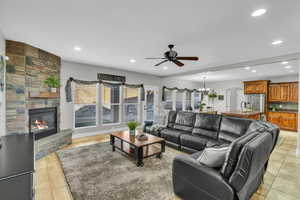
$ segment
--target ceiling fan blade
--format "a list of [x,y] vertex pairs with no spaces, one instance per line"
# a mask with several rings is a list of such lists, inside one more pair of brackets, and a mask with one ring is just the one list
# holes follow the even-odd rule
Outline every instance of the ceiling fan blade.
[[155,66],[158,66],[168,61],[167,59],[165,60],[164,60],[156,64]]
[[147,59],[167,59],[165,58],[144,58]]
[[172,60],[172,62],[174,62],[177,66],[182,67],[184,64],[181,62],[177,60]]
[[176,57],[177,60],[189,60],[196,61],[200,59],[197,57]]

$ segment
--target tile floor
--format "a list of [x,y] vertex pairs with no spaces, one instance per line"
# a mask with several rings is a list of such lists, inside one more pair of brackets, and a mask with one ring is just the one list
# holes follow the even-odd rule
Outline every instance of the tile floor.
[[[250,200],[296,200],[300,199],[300,157],[296,157],[295,151],[297,143],[297,133],[284,131],[281,131],[281,135],[284,139],[282,143],[276,147],[271,156],[268,170],[265,176],[264,182],[259,189]],[[36,162],[36,200],[72,200],[72,196],[70,192],[67,184],[59,161],[56,153],[52,153]],[[94,144],[100,142],[109,141],[109,135],[99,135],[97,136],[87,137],[73,140],[72,144],[63,148],[72,148],[81,146]],[[172,200],[179,200],[175,196]]]

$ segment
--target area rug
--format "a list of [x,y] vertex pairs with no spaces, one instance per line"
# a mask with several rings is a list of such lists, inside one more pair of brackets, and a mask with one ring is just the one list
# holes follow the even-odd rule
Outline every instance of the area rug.
[[128,159],[126,156],[117,151],[113,152],[109,143],[99,143],[99,144],[58,151],[57,153],[62,165],[66,179],[72,193],[74,200],[166,200],[170,199],[174,196],[172,188],[172,162],[177,153],[168,150],[164,153],[162,158],[151,157],[144,160],[144,167],[137,167],[133,161]]

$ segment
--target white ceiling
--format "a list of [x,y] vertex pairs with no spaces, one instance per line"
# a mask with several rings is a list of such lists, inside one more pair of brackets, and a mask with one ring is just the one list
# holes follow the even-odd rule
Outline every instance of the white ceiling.
[[[176,77],[182,80],[188,80],[192,81],[203,82],[203,78],[205,78],[206,82],[228,81],[231,80],[244,80],[242,81],[251,80],[261,80],[266,79],[272,77],[288,75],[294,75],[298,74],[299,68],[299,61],[297,60],[295,61],[291,61],[287,64],[282,64],[281,62],[277,63],[267,64],[263,65],[247,66],[249,68],[242,67],[233,69],[216,71],[211,71],[189,75],[181,76]],[[255,72],[251,71],[255,69]],[[288,69],[285,67],[289,66]]]
[[[122,1],[118,0],[87,0],[83,1],[65,0],[0,0],[0,28],[7,39],[22,41],[52,52],[67,60],[152,74],[163,76],[212,67],[251,60],[288,54],[300,51],[300,28],[299,24],[300,14],[300,1],[294,0],[275,0],[271,1],[251,0],[191,0],[187,1],[179,0],[154,0],[150,1],[136,0]],[[201,61],[195,62],[185,61],[186,65],[181,69],[172,64],[166,64],[169,70],[163,70],[163,66],[156,68],[152,66],[157,62],[143,59],[147,57],[160,57],[167,48],[168,43],[173,43],[181,56],[199,56]],[[251,17],[251,12],[259,8],[267,8],[267,13],[261,17],[255,18]],[[276,39],[282,39],[284,43],[278,46],[272,46],[271,42]],[[72,49],[76,44],[82,48],[82,52],[76,52]],[[134,64],[128,61],[133,58],[137,61]]]

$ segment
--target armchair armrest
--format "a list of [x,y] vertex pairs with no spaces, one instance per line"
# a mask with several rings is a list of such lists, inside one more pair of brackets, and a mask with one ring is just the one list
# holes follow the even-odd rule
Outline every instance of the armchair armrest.
[[175,194],[182,198],[182,199],[195,200],[203,199],[208,200],[234,200],[235,195],[233,190],[229,184],[225,181],[219,172],[214,169],[205,166],[200,164],[194,159],[186,155],[180,155],[174,158],[173,165],[173,186]]

